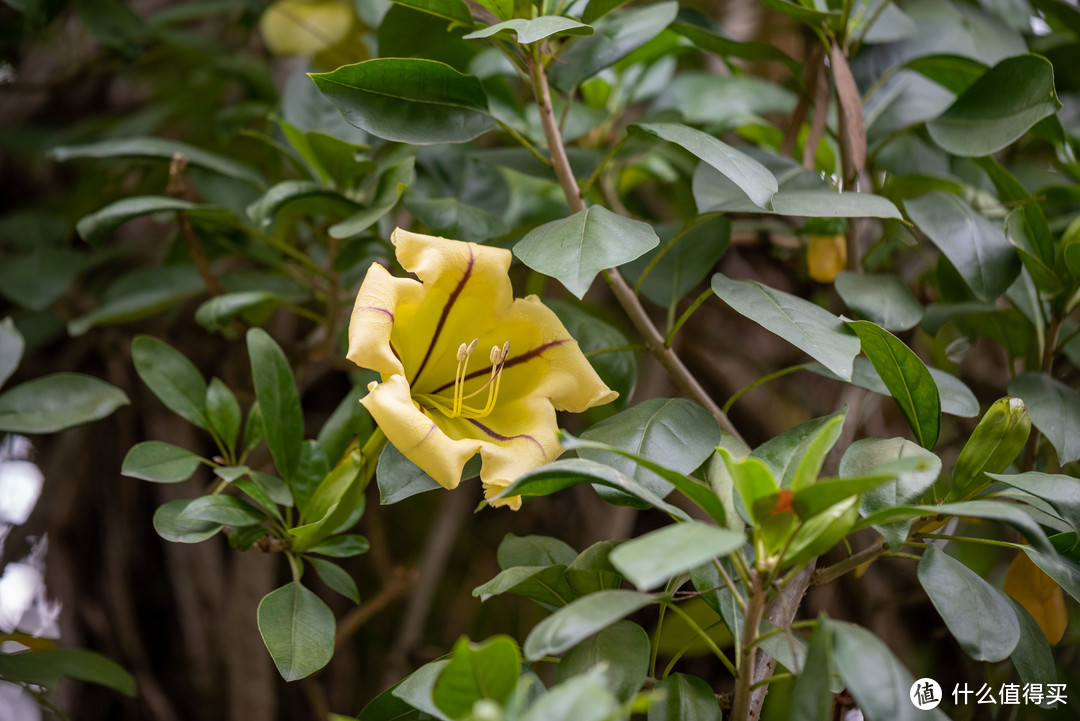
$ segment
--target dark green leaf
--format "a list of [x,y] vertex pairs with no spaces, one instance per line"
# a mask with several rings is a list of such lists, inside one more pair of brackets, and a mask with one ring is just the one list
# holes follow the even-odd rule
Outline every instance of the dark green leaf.
[[896,506],[883,509],[872,514],[860,522],[864,527],[895,520],[921,517],[954,516],[967,516],[1000,522],[1016,528],[1035,548],[1053,554],[1052,546],[1039,525],[1032,520],[1030,516],[1014,504],[989,500],[973,500],[969,501],[936,505]]
[[[630,280],[638,281],[642,292],[652,301],[664,307],[671,307],[706,278],[730,244],[731,222],[728,217],[720,214],[706,214],[697,217],[671,237],[661,230],[661,240],[667,241],[656,249],[625,265],[623,269]],[[639,280],[647,267],[650,271],[643,281]]]
[[790,429],[755,448],[750,455],[763,460],[778,481],[781,488],[798,488],[815,482],[824,463],[827,454],[839,438],[847,412],[846,408],[833,414],[812,420]]
[[840,296],[851,310],[869,320],[891,331],[903,331],[914,327],[922,319],[924,310],[901,277],[894,274],[865,274],[844,271],[838,274],[835,279],[835,288]]
[[988,473],[990,478],[1026,492],[1049,503],[1065,522],[1080,532],[1080,479],[1060,474],[1049,474],[1032,471],[1018,474],[1006,474]]
[[595,24],[595,34],[584,38],[578,38],[561,53],[550,74],[551,83],[559,90],[568,91],[586,79],[611,66],[656,36],[675,19],[678,9],[677,2],[661,2],[656,4],[627,11],[605,19]]
[[11,318],[7,317],[0,321],[0,388],[8,380],[17,368],[22,357],[25,344],[23,337],[16,328]]
[[391,505],[414,495],[442,487],[424,471],[410,461],[392,444],[387,444],[380,455],[376,471],[376,476],[380,493],[380,504]]
[[110,659],[89,650],[76,648],[56,648],[0,654],[0,677],[8,681],[24,682],[51,687],[62,677],[93,683],[109,688],[127,696],[134,697],[136,693],[135,681],[131,674]]
[[512,533],[508,533],[498,547],[497,558],[500,568],[505,570],[517,566],[545,566],[556,564],[566,566],[573,562],[578,555],[576,551],[562,540],[548,536],[532,535],[520,537]]
[[783,338],[813,357],[842,379],[851,380],[854,357],[859,353],[860,343],[857,337],[846,331],[840,319],[814,303],[750,280],[734,280],[718,273],[713,276],[712,287],[715,293],[736,311]]
[[1044,261],[1040,256],[1042,252],[1034,235],[1030,219],[1037,212],[1042,211],[1029,210],[1030,205],[1014,209],[1006,218],[1004,228],[1006,237],[1015,249],[1037,288],[1044,293],[1051,295],[1058,293],[1062,288],[1062,283],[1053,269],[1053,246],[1049,248],[1049,262]]
[[1036,55],[1022,55],[1002,60],[973,83],[941,116],[926,125],[932,139],[947,152],[962,156],[983,156],[996,152],[1018,139],[1037,122],[1057,112],[1062,107],[1055,93],[1053,66],[1047,59]]
[[360,236],[396,206],[403,192],[415,179],[415,158],[410,155],[403,160],[392,165],[381,173],[366,208],[330,227],[328,232],[331,237],[342,239],[350,239]]
[[579,596],[569,584],[566,574],[566,567],[560,564],[543,566],[517,565],[505,569],[489,581],[473,589],[472,595],[485,601],[492,596],[509,593],[532,599],[551,608],[563,607]]
[[177,141],[144,137],[140,138],[112,139],[84,145],[56,147],[50,154],[54,159],[61,162],[81,158],[152,158],[170,162],[177,153],[185,157],[191,165],[197,166],[234,179],[240,180],[257,188],[266,187],[262,176],[252,168],[239,162]]
[[362,383],[354,386],[342,400],[320,430],[317,439],[320,446],[325,452],[329,464],[336,464],[350,444],[358,438],[367,438],[371,431],[373,420],[358,400],[366,393],[366,389]]
[[570,650],[559,663],[556,672],[556,683],[561,683],[575,676],[587,673],[591,669],[603,663],[608,688],[620,702],[625,703],[634,697],[641,688],[648,674],[650,651],[649,637],[639,625],[622,619],[579,643]]
[[975,211],[961,199],[950,193],[937,191],[904,202],[909,216],[946,256],[978,298],[985,301],[992,301],[1002,294],[1015,280],[1020,268],[1019,258],[999,225],[993,223]]
[[830,676],[834,673],[833,654],[833,641],[831,628],[828,624],[820,623],[816,628],[809,644],[805,663],[792,691],[791,709],[789,713],[788,721],[832,721],[834,700],[833,695],[830,690],[831,680]]
[[[800,67],[798,63],[778,47],[767,43],[738,41],[687,22],[678,21],[670,24],[669,29],[687,38],[702,50],[714,53],[722,58],[733,57],[754,61],[777,61],[794,70]],[[589,7],[595,4],[599,0],[593,0]]]
[[149,316],[177,305],[188,299],[206,292],[204,281],[194,266],[180,265],[136,270],[123,277],[108,289],[101,304],[91,312],[68,322],[68,332],[74,336],[82,335],[91,328],[100,325],[125,322]]
[[484,209],[466,204],[455,198],[429,198],[407,197],[404,206],[422,223],[431,231],[438,234],[470,242],[483,243],[491,239],[507,234],[509,229],[503,220]]
[[764,4],[773,9],[798,21],[815,28],[826,24],[836,30],[844,17],[838,10],[818,10],[790,0],[763,0]]
[[[928,368],[938,388],[942,412],[965,418],[976,417],[979,413],[979,403],[973,392],[959,379],[937,368]],[[852,385],[883,395],[890,395],[888,388],[881,379],[869,359],[860,356],[855,359],[853,375],[850,381]],[[837,381],[841,379],[818,363],[810,363],[803,366],[809,371]]]
[[1032,546],[1023,545],[1021,548],[1035,564],[1056,582],[1067,593],[1075,600],[1080,601],[1080,568],[1067,562],[1054,552],[1046,552],[1039,550]]
[[106,417],[119,407],[130,403],[125,393],[118,388],[88,375],[72,373],[56,373],[28,381],[0,393],[0,430],[19,433],[52,433]]
[[721,713],[714,691],[706,682],[697,677],[675,672],[657,683],[654,689],[666,691],[664,698],[650,705],[648,715],[648,721],[720,721]]
[[311,214],[335,214],[339,217],[352,215],[356,210],[357,204],[335,191],[308,180],[284,180],[271,187],[257,200],[248,206],[247,215],[257,226],[265,229],[272,226],[277,216],[285,207],[295,203],[303,203],[303,209]]
[[531,231],[514,246],[514,254],[528,266],[541,273],[557,279],[573,294],[580,299],[585,295],[597,274],[604,269],[614,267],[635,259],[658,244],[660,240],[648,224],[618,215],[601,206],[593,206],[565,218],[547,223]]
[[516,643],[509,636],[496,636],[478,644],[471,644],[467,638],[460,639],[455,646],[448,664],[444,666],[438,676],[432,691],[432,700],[437,707],[452,718],[460,718],[471,714],[475,702],[484,699],[490,699],[501,705],[505,704],[516,686],[521,670],[521,655]]
[[987,67],[979,61],[959,55],[943,55],[922,56],[912,59],[903,65],[907,68],[913,70],[925,76],[954,94],[959,95],[965,91],[987,71]]
[[858,335],[864,352],[898,404],[917,440],[924,448],[931,449],[936,443],[940,428],[940,399],[936,383],[926,366],[910,348],[886,330],[868,321],[846,321],[847,325]]
[[212,429],[222,440],[227,449],[234,449],[238,438],[241,422],[241,409],[232,391],[218,378],[214,376],[208,386],[205,405],[207,418]]
[[188,543],[198,543],[211,537],[221,530],[222,524],[192,519],[181,515],[195,499],[184,499],[169,502],[164,504],[157,509],[153,517],[153,525],[159,536],[171,542]]
[[322,559],[309,557],[305,559],[310,564],[320,579],[330,588],[356,603],[360,604],[360,595],[355,581],[349,574],[336,563]]
[[322,600],[299,583],[295,581],[273,591],[263,598],[258,607],[258,623],[260,632],[282,678],[287,681],[294,681],[306,677],[325,666],[332,657],[335,631],[335,622],[333,613]]
[[462,74],[444,63],[418,58],[379,58],[341,67],[331,72],[311,74],[318,88],[338,106],[348,122],[381,138],[418,145],[452,142],[466,142],[495,127],[495,122],[488,111],[488,101],[480,80],[474,76]]
[[[543,302],[555,312],[572,337],[577,341],[582,352],[586,354],[627,346],[630,342],[619,330],[575,305],[558,299],[545,298]],[[618,407],[625,407],[633,393],[637,377],[637,365],[633,351],[626,350],[615,352],[600,352],[588,357],[591,364],[608,387],[620,394],[614,405]]]
[[247,332],[247,339],[253,383],[257,400],[262,414],[268,446],[278,471],[287,482],[291,481],[299,466],[304,429],[303,416],[291,368],[285,354],[274,340],[263,329],[253,328]]
[[680,146],[715,169],[732,182],[760,209],[772,209],[771,198],[779,189],[775,176],[761,163],[737,149],[704,132],[684,125],[664,123],[642,123],[631,127]]
[[868,630],[850,624],[825,619],[819,623],[827,627],[833,638],[833,657],[837,670],[853,696],[867,721],[925,721],[927,715],[911,703],[908,693],[915,680],[907,670],[880,639]]
[[351,557],[365,553],[369,550],[369,541],[362,536],[353,534],[346,534],[330,538],[309,549],[307,553],[316,553],[327,556],[337,558]]
[[119,200],[79,220],[76,226],[78,234],[92,245],[97,246],[104,242],[118,227],[136,218],[156,213],[183,211],[191,217],[226,220],[232,217],[231,212],[224,208],[202,205],[181,199],[163,196],[138,196]]
[[210,523],[240,527],[257,524],[266,520],[266,516],[252,505],[236,497],[222,494],[202,496],[191,501],[178,516],[179,521],[201,521]]
[[1038,683],[1053,683],[1057,677],[1053,653],[1041,628],[1028,611],[1011,597],[1009,600],[1020,625],[1020,640],[1010,657],[1021,679],[1025,684]]
[[468,26],[472,25],[473,21],[467,6],[463,0],[393,0],[395,3]]
[[688,571],[714,558],[720,558],[741,547],[745,541],[745,535],[699,522],[692,521],[667,526],[622,544],[611,553],[610,560],[620,573],[642,590],[655,588],[675,576]]
[[1007,596],[962,563],[930,544],[926,549],[918,565],[919,581],[954,637],[969,656],[978,661],[999,661],[1009,656],[1016,648],[1020,635],[1020,626]]
[[528,635],[524,645],[525,657],[531,661],[565,651],[595,633],[654,601],[652,595],[626,590],[609,590],[587,595],[574,601],[537,624]]
[[65,292],[84,265],[85,258],[82,253],[73,250],[53,248],[41,244],[35,245],[31,253],[7,253],[0,267],[0,294],[23,307],[35,311],[43,311]]
[[1008,394],[1022,398],[1033,423],[1053,446],[1062,465],[1080,459],[1080,395],[1076,390],[1045,374],[1034,372],[1027,372],[1014,377],[1008,384]]
[[121,473],[126,476],[150,481],[169,483],[184,481],[192,476],[202,460],[200,456],[180,447],[168,443],[156,441],[146,441],[135,445],[127,453],[122,464]]

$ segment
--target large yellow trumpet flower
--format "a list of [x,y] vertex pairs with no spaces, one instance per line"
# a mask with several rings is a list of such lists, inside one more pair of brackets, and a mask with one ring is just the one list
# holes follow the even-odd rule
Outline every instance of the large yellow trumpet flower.
[[[534,296],[515,300],[507,272],[511,261],[511,251],[398,230],[391,235],[399,263],[420,279],[396,278],[376,263],[371,266],[357,296],[350,323],[348,358],[358,365],[380,373],[382,381],[370,383],[368,395],[360,400],[388,438],[403,454],[448,490],[457,486],[466,461],[479,451],[482,461],[481,477],[486,497],[492,499],[520,475],[557,457],[561,451],[557,438],[556,409],[577,412],[614,400],[618,395],[603,383],[556,315]],[[495,500],[494,504],[520,508],[520,497]]]

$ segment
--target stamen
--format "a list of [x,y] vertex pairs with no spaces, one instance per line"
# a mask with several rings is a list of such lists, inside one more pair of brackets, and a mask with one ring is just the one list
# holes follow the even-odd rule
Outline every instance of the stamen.
[[457,354],[458,366],[455,375],[455,379],[453,397],[453,405],[451,410],[450,417],[456,417],[461,414],[463,404],[464,384],[467,373],[468,361],[479,340],[475,339],[467,345],[463,342],[459,347]]

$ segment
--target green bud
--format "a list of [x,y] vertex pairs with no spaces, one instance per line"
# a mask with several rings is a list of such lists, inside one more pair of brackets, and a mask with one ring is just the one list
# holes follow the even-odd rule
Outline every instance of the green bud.
[[1030,433],[1031,421],[1023,402],[1020,398],[1006,397],[995,402],[982,418],[958,457],[953,470],[952,487],[946,498],[947,501],[959,501],[970,497],[990,482],[985,473],[999,473],[1007,469],[1024,448]]

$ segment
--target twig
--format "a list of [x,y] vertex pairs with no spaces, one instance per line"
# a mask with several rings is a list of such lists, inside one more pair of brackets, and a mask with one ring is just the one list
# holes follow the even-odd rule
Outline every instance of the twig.
[[400,567],[395,569],[389,581],[382,587],[377,595],[361,605],[348,612],[338,623],[335,638],[335,651],[339,648],[368,621],[395,600],[406,594],[416,581],[417,577],[417,571]]
[[[177,210],[177,217],[184,240],[194,264],[205,284],[208,292],[212,295],[222,295],[225,291],[223,287],[212,271],[203,247],[192,226],[187,213],[182,210]],[[182,198],[186,193],[186,183],[184,179],[184,174],[189,160],[181,153],[177,152],[173,156],[170,164],[167,194],[173,197]]]

